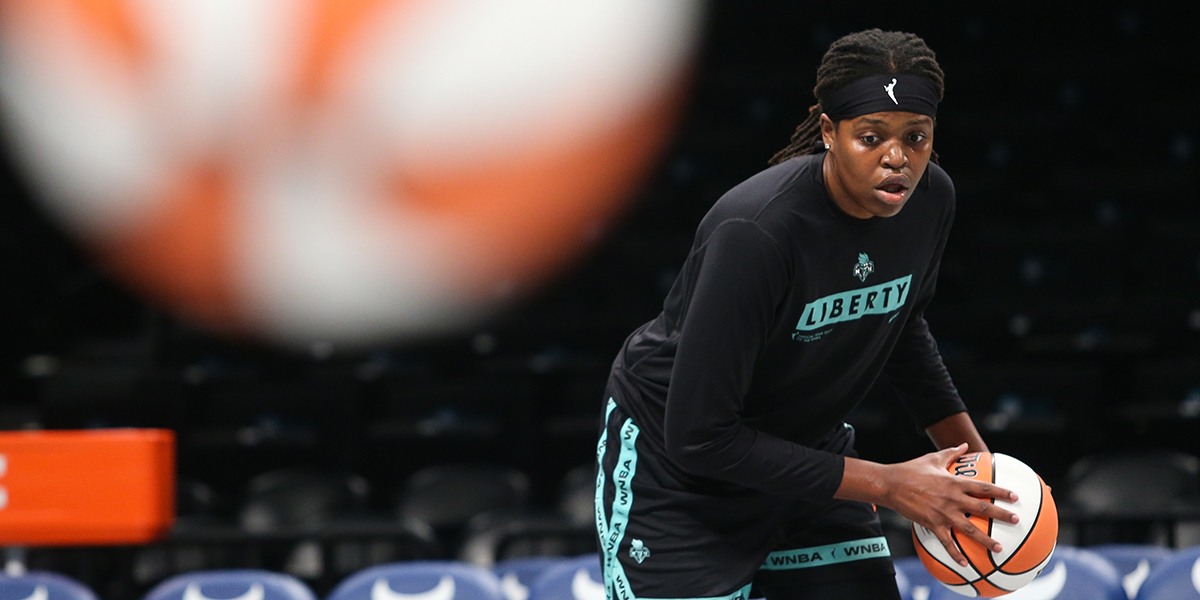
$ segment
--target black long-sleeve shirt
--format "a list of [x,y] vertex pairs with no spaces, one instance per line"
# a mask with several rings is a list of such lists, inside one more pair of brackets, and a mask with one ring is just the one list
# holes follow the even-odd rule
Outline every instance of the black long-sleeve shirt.
[[623,392],[615,399],[643,430],[639,442],[702,491],[752,489],[819,501],[831,498],[841,483],[844,457],[814,448],[842,422],[885,370],[919,427],[926,426],[966,409],[949,377],[922,313],[934,292],[938,266],[953,219],[955,196],[951,179],[933,162],[899,214],[886,218],[856,219],[838,208],[823,186],[822,154],[794,158],[751,177],[722,196],[700,223],[691,251],[658,316],[629,335],[614,364],[613,378]]

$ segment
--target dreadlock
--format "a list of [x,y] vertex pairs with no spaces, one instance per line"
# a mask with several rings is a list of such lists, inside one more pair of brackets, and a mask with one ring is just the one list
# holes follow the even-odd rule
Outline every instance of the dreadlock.
[[[935,54],[919,36],[902,32],[885,32],[877,28],[846,35],[832,43],[823,57],[817,73],[817,80],[813,91],[818,103],[810,107],[808,116],[791,137],[791,143],[772,157],[768,164],[776,165],[796,156],[814,153],[821,135],[820,116],[824,112],[818,100],[862,77],[884,73],[904,73],[925,77],[935,84],[940,100],[944,90],[944,74],[936,60]],[[932,160],[937,163],[937,153],[933,152]]]

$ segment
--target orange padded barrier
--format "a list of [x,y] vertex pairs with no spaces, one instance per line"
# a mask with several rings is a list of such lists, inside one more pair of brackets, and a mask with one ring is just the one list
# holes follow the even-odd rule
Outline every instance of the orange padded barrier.
[[96,545],[145,543],[162,538],[172,526],[174,519],[175,471],[175,439],[173,431],[150,429],[114,429],[75,431],[24,431],[0,432],[0,545]]

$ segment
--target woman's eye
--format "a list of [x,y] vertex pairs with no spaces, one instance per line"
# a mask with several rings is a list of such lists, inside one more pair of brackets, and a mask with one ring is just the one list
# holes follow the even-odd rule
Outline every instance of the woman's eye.
[[910,140],[914,143],[918,143],[922,142],[927,139],[927,135],[923,133],[918,133],[910,135]]
[[879,139],[878,136],[872,135],[865,135],[860,138],[864,143],[869,145],[873,145],[878,142]]

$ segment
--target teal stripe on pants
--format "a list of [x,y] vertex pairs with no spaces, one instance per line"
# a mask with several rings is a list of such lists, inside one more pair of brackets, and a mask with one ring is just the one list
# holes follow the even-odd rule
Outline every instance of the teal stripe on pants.
[[[613,480],[616,490],[613,504],[611,521],[607,520],[604,508],[604,491],[606,480],[603,461],[606,452],[608,423],[616,402],[610,398],[606,412],[604,429],[601,435],[597,450],[598,470],[595,499],[597,528],[601,542],[606,593],[608,600],[668,600],[664,599],[638,598],[632,590],[628,578],[617,555],[629,523],[629,517],[633,502],[632,481],[637,469],[638,455],[635,444],[640,431],[631,419],[626,419],[620,430],[621,447],[617,464],[614,469]],[[728,595],[708,598],[682,598],[669,600],[746,600],[749,596],[751,584],[747,584],[740,589]]]
[[774,552],[770,553],[760,570],[787,570],[808,568],[880,557],[891,556],[886,538],[881,536],[819,546]]
[[[609,528],[604,506],[604,490],[606,479],[603,461],[606,453],[608,427],[608,422],[615,407],[615,402],[611,397],[607,404],[603,429],[597,447],[597,461],[599,467],[597,473],[594,505],[597,533],[603,547],[608,536]],[[608,600],[612,600],[610,576],[611,569],[610,564],[610,558],[607,553],[602,553],[603,565],[603,572]]]
[[628,525],[629,517],[633,501],[632,482],[637,466],[637,453],[635,443],[640,431],[631,419],[627,419],[620,430],[621,448],[617,464],[614,469],[613,477],[616,490],[608,535],[605,540],[604,550],[610,574],[606,574],[606,579],[611,579],[611,593],[616,600],[637,600],[617,555]]

